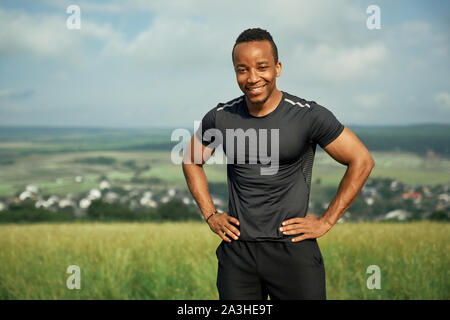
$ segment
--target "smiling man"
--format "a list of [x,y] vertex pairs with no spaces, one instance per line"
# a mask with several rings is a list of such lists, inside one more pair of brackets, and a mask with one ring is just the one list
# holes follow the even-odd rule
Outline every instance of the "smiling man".
[[[267,31],[256,28],[246,30],[238,36],[232,52],[232,59],[238,84],[244,95],[225,103],[220,103],[204,116],[201,126],[192,138],[183,161],[183,170],[190,190],[211,230],[223,239],[216,252],[218,260],[217,288],[221,299],[286,299],[326,299],[326,292],[324,263],[316,239],[326,234],[355,200],[374,166],[374,162],[367,149],[352,132],[338,121],[331,111],[313,101],[308,101],[278,89],[275,81],[281,74],[282,67],[274,41]],[[325,211],[318,217],[308,213],[313,161],[317,144],[321,146],[331,157],[347,167],[336,194]],[[211,198],[203,165],[221,143],[227,156],[227,174],[229,190],[229,212],[218,213]],[[276,169],[265,173],[261,169],[273,168],[273,163],[268,163],[267,159],[276,160]],[[231,130],[242,134],[226,135]],[[229,139],[237,140],[238,149]]]

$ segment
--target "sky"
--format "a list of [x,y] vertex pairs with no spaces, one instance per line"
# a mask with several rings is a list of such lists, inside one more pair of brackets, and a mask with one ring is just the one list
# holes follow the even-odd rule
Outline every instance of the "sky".
[[[231,58],[231,50],[238,35],[247,28],[258,27],[268,30],[276,41],[283,72],[276,82],[279,89],[307,100],[313,100],[331,110],[344,125],[403,125],[425,123],[450,123],[450,1],[442,0],[419,1],[341,0],[301,1],[297,0],[245,1],[183,0],[79,1],[48,0],[43,1],[0,1],[0,126],[116,127],[131,128],[172,127],[191,128],[213,107],[242,95],[237,85]],[[72,4],[80,8],[80,29],[68,29],[67,22],[73,13],[66,10]],[[366,12],[369,5],[377,5],[380,10],[380,29],[368,29],[367,20],[372,21],[373,11]]]

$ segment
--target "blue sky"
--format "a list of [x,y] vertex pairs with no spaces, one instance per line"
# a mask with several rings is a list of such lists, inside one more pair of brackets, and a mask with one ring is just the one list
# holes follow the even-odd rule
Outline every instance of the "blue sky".
[[[277,85],[280,89],[303,98],[316,101],[328,108],[345,124],[380,125],[427,123],[450,123],[450,83],[449,79],[450,1],[333,1],[213,1],[209,0],[145,1],[47,1],[0,1],[0,125],[119,127],[192,127],[195,120],[200,120],[207,111],[220,102],[226,102],[242,94],[236,84],[231,62],[231,49],[238,34],[248,27],[261,27],[271,32],[277,44],[283,69]],[[66,26],[66,8],[72,4],[79,5],[81,12],[81,30],[68,30]],[[381,8],[381,30],[367,30],[367,7],[374,4]]]

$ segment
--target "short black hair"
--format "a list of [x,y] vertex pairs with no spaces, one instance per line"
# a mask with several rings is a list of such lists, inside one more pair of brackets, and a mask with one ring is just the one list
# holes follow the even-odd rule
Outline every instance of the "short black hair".
[[251,28],[242,32],[238,37],[233,47],[232,54],[232,58],[234,62],[234,50],[237,44],[247,42],[258,41],[262,41],[266,40],[269,41],[272,47],[272,51],[274,58],[276,64],[278,61],[278,52],[277,47],[270,33],[267,31],[260,28]]

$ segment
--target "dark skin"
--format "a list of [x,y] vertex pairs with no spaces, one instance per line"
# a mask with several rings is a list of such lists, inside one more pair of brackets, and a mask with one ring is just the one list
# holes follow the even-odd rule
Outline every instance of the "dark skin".
[[184,157],[182,168],[189,188],[201,211],[205,219],[208,219],[208,224],[211,230],[220,236],[225,242],[231,242],[231,239],[238,240],[240,233],[238,227],[240,222],[236,218],[229,216],[228,213],[217,213],[210,217],[210,214],[216,210],[208,189],[208,185],[206,175],[203,168],[204,164],[214,152],[215,150],[204,146],[194,135],[191,139],[190,145],[186,150]]
[[[334,141],[327,145],[324,149],[333,159],[347,167],[336,194],[329,206],[322,216],[317,217],[309,213],[303,218],[294,218],[284,221],[280,227],[280,231],[287,235],[297,236],[292,238],[293,242],[314,238],[318,238],[326,234],[352,204],[361,190],[371,171],[374,166],[374,161],[367,149],[354,133],[346,126],[343,131]],[[244,94],[249,112],[255,116],[263,116],[273,111],[279,103],[282,97],[282,92],[276,87],[276,80],[281,74],[281,63],[275,61],[270,43],[266,41],[254,41],[237,44],[233,53],[233,61],[238,85]],[[193,135],[183,161],[183,171],[189,188],[192,194],[209,225],[210,229],[221,237],[226,242],[239,239],[239,220],[226,213],[218,213],[210,216],[216,209],[209,193],[206,175],[203,168],[204,164],[215,151],[205,146]]]

